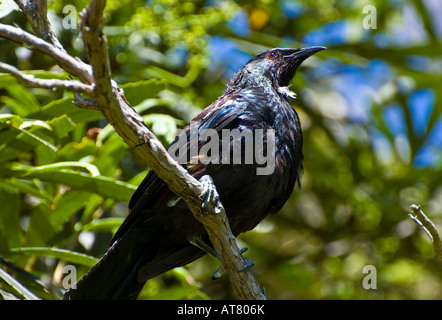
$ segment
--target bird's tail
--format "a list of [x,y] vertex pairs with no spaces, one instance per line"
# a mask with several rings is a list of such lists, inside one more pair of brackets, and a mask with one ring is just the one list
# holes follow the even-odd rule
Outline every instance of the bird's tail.
[[185,241],[177,243],[171,243],[166,239],[171,239],[165,233],[165,229],[161,222],[154,222],[150,221],[148,230],[144,229],[142,233],[132,230],[114,242],[100,260],[84,277],[77,282],[76,286],[65,293],[63,300],[83,300],[136,299],[144,284],[147,280],[174,268],[188,263],[202,256],[204,252]]
[[114,242],[105,254],[93,268],[86,273],[84,277],[77,282],[75,286],[66,292],[63,298],[65,300],[97,300],[120,299],[135,299],[145,283],[137,280],[137,271],[142,260],[153,258],[156,253],[156,249],[159,245],[153,241],[144,242],[144,244],[135,244],[127,238],[123,238]]

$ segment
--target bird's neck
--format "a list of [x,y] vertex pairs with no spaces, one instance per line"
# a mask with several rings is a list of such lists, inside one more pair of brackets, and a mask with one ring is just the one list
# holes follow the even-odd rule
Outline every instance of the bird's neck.
[[227,86],[226,91],[234,91],[248,89],[258,88],[262,89],[269,94],[273,93],[273,92],[281,98],[287,100],[289,97],[293,99],[296,98],[296,94],[289,89],[289,86],[280,86],[276,81],[276,79],[272,79],[269,75],[262,75],[262,69],[259,73],[255,70],[246,70],[239,72],[232,78]]

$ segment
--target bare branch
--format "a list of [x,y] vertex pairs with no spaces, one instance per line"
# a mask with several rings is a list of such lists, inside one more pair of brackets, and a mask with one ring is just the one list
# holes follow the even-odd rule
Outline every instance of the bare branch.
[[426,232],[433,244],[435,252],[439,259],[442,260],[442,243],[440,235],[436,227],[428,217],[424,214],[419,206],[413,203],[410,207],[413,212],[416,216],[409,214],[410,218],[413,220]]
[[6,25],[0,23],[0,37],[11,40],[18,43],[27,45],[36,50],[53,58],[60,67],[69,73],[79,78],[83,82],[87,84],[92,84],[93,80],[91,67],[80,60],[72,57],[64,51],[59,49],[53,45],[33,35],[26,32],[19,28]]
[[52,44],[60,50],[65,52],[65,50],[55,35],[50,26],[50,24],[47,18],[47,1],[43,0],[35,0],[31,1],[25,0],[15,0],[15,1],[27,18],[31,25],[36,35],[48,42]]
[[34,87],[49,89],[60,89],[75,92],[80,92],[92,95],[94,90],[94,85],[87,85],[75,80],[42,79],[36,78],[32,75],[29,75],[24,73],[18,69],[13,66],[0,62],[0,72],[4,72],[10,74],[19,81],[29,86]]

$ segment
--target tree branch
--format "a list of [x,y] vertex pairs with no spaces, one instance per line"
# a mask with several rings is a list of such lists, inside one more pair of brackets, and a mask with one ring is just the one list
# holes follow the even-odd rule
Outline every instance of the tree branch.
[[34,31],[34,33],[47,42],[51,43],[58,49],[65,52],[65,50],[55,35],[50,26],[50,24],[47,18],[47,2],[39,0],[34,1],[20,0],[15,0],[16,4],[20,7],[21,11],[24,13],[31,25]]
[[63,50],[59,49],[53,45],[33,35],[26,32],[19,28],[6,25],[0,23],[0,37],[22,44],[24,44],[36,50],[53,58],[60,67],[72,75],[78,77],[83,83],[92,84],[93,80],[91,67],[80,60],[72,57]]
[[415,215],[409,214],[409,217],[414,221],[426,232],[433,244],[435,252],[439,259],[442,260],[442,243],[440,235],[436,227],[428,217],[424,214],[419,206],[413,203],[410,207]]
[[[104,20],[103,12],[106,2],[102,0],[92,0],[89,6],[82,12],[81,31],[90,62],[90,66],[68,55],[59,42],[55,41],[46,16],[46,1],[40,0],[34,1],[39,5],[30,6],[33,1],[16,0],[30,21],[37,18],[47,20],[39,22],[31,22],[34,31],[41,39],[30,34],[18,28],[0,24],[0,37],[8,39],[29,46],[33,49],[52,57],[60,67],[69,73],[77,77],[86,85],[94,84],[94,91],[90,94],[94,100],[84,99],[76,93],[76,103],[82,107],[88,107],[101,110],[107,119],[122,138],[160,178],[168,184],[169,188],[186,202],[196,219],[204,225],[225,269],[228,273],[232,284],[241,299],[266,299],[264,294],[250,271],[244,270],[246,266],[231,230],[223,206],[219,200],[204,207],[203,203],[206,199],[204,186],[194,178],[170,156],[160,142],[144,123],[140,115],[129,105],[122,90],[112,81],[108,55],[107,41],[102,31]],[[6,67],[10,73],[34,85],[36,80],[27,78],[17,70]]]
[[94,91],[94,85],[87,85],[75,80],[42,79],[36,78],[32,75],[28,75],[22,72],[18,69],[13,66],[0,62],[0,72],[4,72],[10,74],[19,81],[31,87],[35,87],[49,89],[60,89],[74,92],[78,92],[85,93],[91,95]]

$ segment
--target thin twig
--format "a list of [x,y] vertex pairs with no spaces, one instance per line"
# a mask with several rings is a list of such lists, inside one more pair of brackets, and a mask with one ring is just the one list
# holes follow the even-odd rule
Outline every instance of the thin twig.
[[438,230],[429,218],[424,214],[419,206],[413,203],[410,207],[413,212],[416,216],[409,214],[410,218],[416,222],[427,234],[432,242],[436,254],[441,261],[442,259],[442,243],[440,235]]
[[88,94],[93,94],[94,86],[90,85],[87,85],[75,80],[42,79],[36,78],[32,75],[29,75],[24,73],[15,67],[5,63],[0,62],[0,72],[4,72],[10,74],[19,81],[31,87],[35,87],[49,89],[60,89],[75,92],[80,92]]

